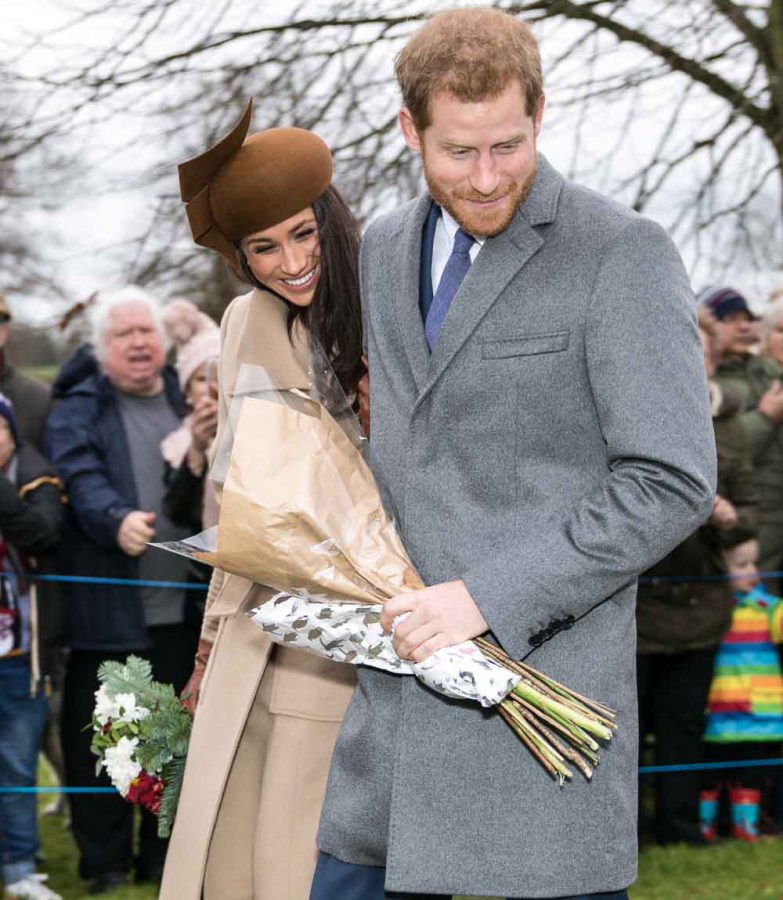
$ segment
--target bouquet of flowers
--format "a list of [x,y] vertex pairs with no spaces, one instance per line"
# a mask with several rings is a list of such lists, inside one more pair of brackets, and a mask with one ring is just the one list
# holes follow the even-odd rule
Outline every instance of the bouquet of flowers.
[[[249,614],[272,641],[350,664],[374,666],[399,675],[414,675],[435,692],[495,708],[552,777],[562,783],[573,775],[571,764],[589,779],[598,760],[599,740],[609,741],[616,728],[614,712],[510,657],[498,646],[484,638],[441,649],[419,664],[400,659],[379,624],[380,608],[386,599],[424,586],[383,506],[377,486],[363,455],[359,426],[331,394],[325,404],[321,389],[238,391],[231,407],[232,441],[223,464],[224,481],[219,522],[216,528],[181,543],[162,545],[281,592]],[[264,373],[256,381],[270,383]]]
[[96,774],[105,769],[113,785],[128,802],[142,806],[158,816],[158,835],[164,839],[170,835],[181,788],[192,722],[172,686],[153,681],[150,663],[135,656],[129,656],[124,664],[114,661],[106,661],[101,664],[98,674],[100,686],[95,695],[96,703],[92,719],[93,736],[90,749],[98,758]]

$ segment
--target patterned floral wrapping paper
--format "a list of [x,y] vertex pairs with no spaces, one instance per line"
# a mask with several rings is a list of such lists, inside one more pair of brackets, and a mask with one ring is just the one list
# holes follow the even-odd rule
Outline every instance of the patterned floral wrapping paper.
[[433,690],[452,698],[477,702],[486,707],[495,706],[518,684],[520,678],[486,657],[473,642],[469,641],[439,650],[419,664],[399,659],[392,645],[392,636],[381,629],[379,605],[332,602],[322,596],[314,596],[303,591],[296,594],[282,592],[249,612],[248,616],[276,643],[299,648],[337,662],[368,666],[401,675],[413,675]]

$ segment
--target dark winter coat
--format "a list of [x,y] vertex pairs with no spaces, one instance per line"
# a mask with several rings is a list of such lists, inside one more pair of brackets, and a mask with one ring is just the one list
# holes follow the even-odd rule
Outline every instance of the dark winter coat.
[[[51,556],[61,540],[65,518],[62,484],[53,469],[32,444],[21,441],[16,454],[16,470],[13,482],[0,474],[0,532],[5,539],[10,565],[29,591],[33,575],[49,572],[51,565]],[[53,652],[62,636],[63,616],[62,595],[57,584],[36,584],[30,601],[37,606],[36,615],[31,616],[31,667],[35,684],[48,675]]]
[[[675,653],[717,646],[727,631],[731,620],[732,594],[728,581],[720,579],[726,571],[721,548],[731,539],[730,534],[722,534],[712,525],[706,523],[642,577],[637,598],[638,653],[644,655],[655,653]],[[749,435],[738,414],[740,397],[725,391],[722,401],[713,416],[718,462],[718,493],[733,504],[739,516],[737,532],[752,533],[755,528],[757,516]],[[705,579],[700,581],[677,580],[690,577]]]
[[[129,579],[138,578],[138,560],[125,554],[117,543],[118,530],[125,516],[138,507],[127,438],[115,390],[106,376],[101,373],[88,350],[81,348],[64,367],[55,383],[53,393],[60,401],[48,418],[45,439],[47,452],[64,483],[70,500],[68,526],[60,557],[62,571],[83,576]],[[67,610],[66,642],[72,649],[116,651],[139,650],[149,646],[140,591],[137,587],[77,584],[66,586]],[[182,417],[185,413],[185,406],[174,370],[166,368],[164,372],[165,389],[172,408]]]

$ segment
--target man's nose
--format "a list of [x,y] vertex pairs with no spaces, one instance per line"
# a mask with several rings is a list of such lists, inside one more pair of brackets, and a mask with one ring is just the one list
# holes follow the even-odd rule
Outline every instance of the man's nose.
[[495,161],[490,153],[479,155],[470,177],[471,185],[478,193],[485,195],[491,195],[496,189],[500,182],[500,175]]

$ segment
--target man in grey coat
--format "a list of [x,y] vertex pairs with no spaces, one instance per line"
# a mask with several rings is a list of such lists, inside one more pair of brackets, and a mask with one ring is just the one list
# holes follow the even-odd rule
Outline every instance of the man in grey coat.
[[411,38],[395,64],[404,104],[399,118],[405,139],[422,157],[429,194],[372,224],[361,254],[361,280],[370,375],[371,465],[427,589],[388,600],[382,622],[410,613],[394,634],[399,655],[420,660],[439,648],[489,632],[510,654],[618,710],[619,728],[591,782],[578,778],[560,790],[497,714],[434,694],[415,680],[363,669],[337,743],[319,833],[320,854],[310,900],[375,900],[461,894],[527,898],[624,897],[636,874],[637,747],[634,608],[637,576],[677,545],[710,514],[714,499],[715,458],[706,387],[688,280],[677,253],[660,227],[594,193],[569,184],[535,150],[544,105],[538,48],[527,25],[495,9],[465,9],[436,15]]

